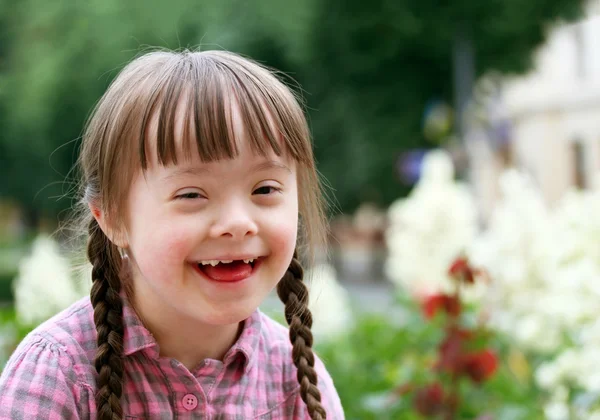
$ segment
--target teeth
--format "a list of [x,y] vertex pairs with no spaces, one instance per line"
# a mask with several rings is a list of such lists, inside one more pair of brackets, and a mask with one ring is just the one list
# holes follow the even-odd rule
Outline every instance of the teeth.
[[[233,262],[233,260],[204,260],[206,261],[201,261],[200,264],[204,265],[208,265],[215,266],[219,264],[220,263],[228,264]],[[242,260],[247,264],[252,262],[256,259],[253,258],[252,259],[248,259]]]

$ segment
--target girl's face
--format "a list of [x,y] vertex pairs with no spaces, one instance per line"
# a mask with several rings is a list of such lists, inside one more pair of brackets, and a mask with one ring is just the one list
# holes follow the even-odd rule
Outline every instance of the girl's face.
[[146,306],[145,311],[164,311],[191,320],[213,325],[222,325],[236,323],[248,317],[261,303],[282,277],[290,263],[295,248],[298,223],[298,202],[296,168],[294,162],[272,153],[265,157],[253,153],[245,138],[239,117],[234,110],[232,117],[240,154],[234,159],[204,163],[197,157],[168,166],[159,165],[155,156],[150,156],[150,164],[146,173],[140,172],[131,185],[127,203],[127,250],[132,262],[134,292],[136,304]]

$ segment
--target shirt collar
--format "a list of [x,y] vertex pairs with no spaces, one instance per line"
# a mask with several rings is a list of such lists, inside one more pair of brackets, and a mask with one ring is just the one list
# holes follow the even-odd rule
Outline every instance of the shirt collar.
[[[123,304],[124,342],[124,356],[129,356],[140,351],[145,351],[151,357],[155,359],[159,358],[159,349],[158,344],[148,329],[142,323],[140,319],[124,292],[121,296]],[[258,357],[259,346],[262,329],[262,319],[260,310],[256,309],[251,316],[244,321],[241,334],[238,339],[225,355],[223,364],[228,365],[235,362],[239,358],[243,359],[244,374],[255,364]]]
[[236,342],[225,355],[223,364],[228,365],[233,362],[239,357],[243,358],[244,373],[247,373],[256,362],[258,358],[259,346],[262,329],[262,319],[260,311],[256,309],[251,316],[244,321],[242,332]]
[[132,307],[130,302],[125,293],[121,293],[121,297],[123,305],[123,313],[124,333],[123,342],[124,348],[124,356],[129,356],[139,351],[146,350],[148,351],[150,356],[154,358],[158,358],[159,354],[158,344],[150,332],[142,323],[134,308]]

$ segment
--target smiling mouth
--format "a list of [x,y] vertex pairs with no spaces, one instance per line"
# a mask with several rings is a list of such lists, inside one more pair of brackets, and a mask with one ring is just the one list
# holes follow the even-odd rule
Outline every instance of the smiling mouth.
[[213,260],[203,261],[196,264],[197,269],[210,280],[221,282],[236,282],[241,281],[251,276],[260,263],[261,258],[256,259],[240,260]]

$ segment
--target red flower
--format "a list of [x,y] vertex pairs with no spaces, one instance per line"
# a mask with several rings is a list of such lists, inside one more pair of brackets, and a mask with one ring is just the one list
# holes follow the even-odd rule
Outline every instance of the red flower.
[[468,330],[457,328],[451,328],[442,342],[439,347],[439,359],[436,365],[437,369],[450,373],[462,372],[464,364],[463,350],[464,346],[463,344],[472,337],[473,333]]
[[463,368],[465,373],[476,383],[480,383],[490,378],[496,371],[498,367],[498,359],[494,352],[488,349],[483,351],[466,355],[463,360]]
[[414,403],[415,408],[422,416],[434,416],[440,413],[443,409],[444,397],[444,393],[441,384],[437,383],[433,383],[422,388],[416,392]]
[[448,272],[450,276],[458,280],[469,284],[473,284],[475,279],[475,272],[470,266],[466,258],[460,257],[455,260],[451,265]]
[[428,297],[423,303],[422,307],[424,315],[427,319],[433,318],[437,312],[441,309],[448,314],[453,316],[457,316],[460,314],[461,308],[460,302],[455,296],[451,296],[443,294],[436,294]]

